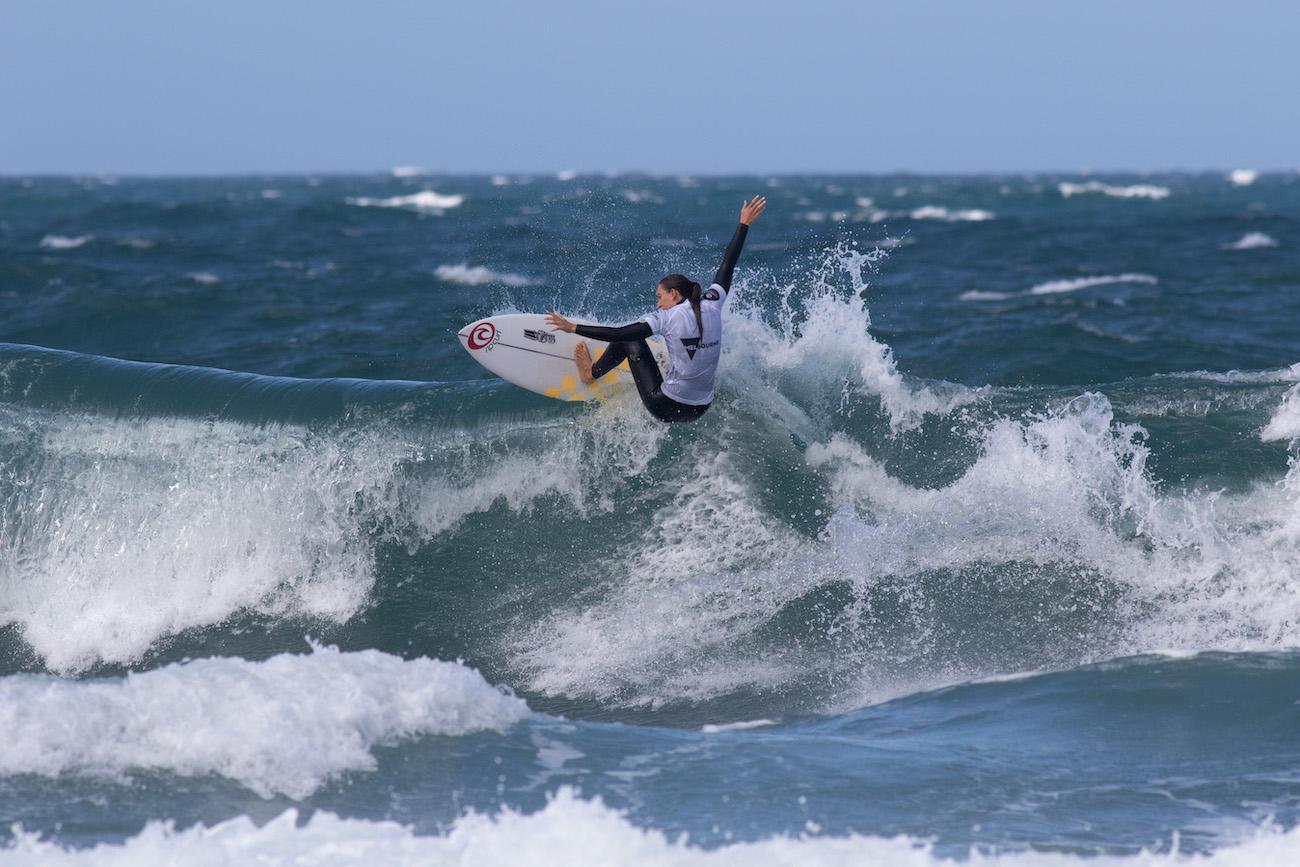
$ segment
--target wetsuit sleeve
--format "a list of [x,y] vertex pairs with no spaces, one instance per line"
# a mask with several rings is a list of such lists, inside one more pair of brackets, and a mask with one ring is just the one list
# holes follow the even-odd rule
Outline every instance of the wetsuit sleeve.
[[730,291],[734,269],[740,256],[747,233],[749,227],[743,223],[739,223],[733,236],[725,251],[721,265],[715,275],[713,283],[720,285],[725,290]]
[[653,333],[651,327],[647,322],[640,321],[619,327],[610,327],[578,324],[575,328],[575,333],[583,337],[608,342],[617,342],[649,338]]

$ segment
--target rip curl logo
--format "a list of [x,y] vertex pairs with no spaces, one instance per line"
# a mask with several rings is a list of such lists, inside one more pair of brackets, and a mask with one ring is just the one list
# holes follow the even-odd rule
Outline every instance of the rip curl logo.
[[467,345],[469,349],[476,351],[483,349],[490,349],[499,339],[495,326],[490,322],[482,322],[472,329],[467,339]]

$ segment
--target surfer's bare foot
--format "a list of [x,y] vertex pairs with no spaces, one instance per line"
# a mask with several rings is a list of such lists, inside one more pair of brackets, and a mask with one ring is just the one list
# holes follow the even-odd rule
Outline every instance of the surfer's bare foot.
[[595,380],[591,373],[592,365],[592,358],[585,342],[580,342],[575,346],[574,353],[574,357],[578,370],[579,377],[584,384],[589,385]]

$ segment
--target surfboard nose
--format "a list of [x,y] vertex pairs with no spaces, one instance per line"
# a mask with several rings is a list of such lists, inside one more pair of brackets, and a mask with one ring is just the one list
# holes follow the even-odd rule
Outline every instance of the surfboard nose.
[[497,325],[488,317],[469,324],[457,334],[463,345],[471,354],[484,350],[490,349],[500,338],[500,331]]

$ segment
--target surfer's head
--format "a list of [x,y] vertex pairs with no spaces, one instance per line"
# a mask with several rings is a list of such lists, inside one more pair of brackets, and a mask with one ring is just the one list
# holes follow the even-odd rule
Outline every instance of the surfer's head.
[[702,318],[700,306],[701,296],[701,286],[684,275],[680,274],[670,274],[663,278],[658,285],[656,290],[658,307],[665,310],[676,306],[684,301],[689,301],[695,314],[700,335],[703,336]]
[[692,300],[697,304],[701,286],[681,274],[669,274],[659,282],[656,291],[658,307],[662,309],[669,309],[685,301]]

